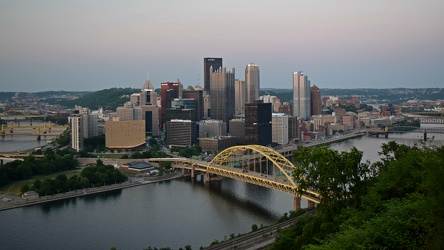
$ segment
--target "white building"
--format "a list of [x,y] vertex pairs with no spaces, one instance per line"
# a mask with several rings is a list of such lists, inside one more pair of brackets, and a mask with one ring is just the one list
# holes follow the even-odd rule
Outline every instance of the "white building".
[[310,91],[310,82],[307,76],[304,75],[302,71],[293,73],[293,115],[304,120],[308,120],[311,116]]
[[289,126],[288,119],[289,121],[289,116],[283,113],[272,113],[272,141],[281,145],[285,145],[288,144],[289,140]]
[[71,129],[71,147],[76,150],[79,151],[83,148],[84,137],[83,136],[83,116],[80,114],[76,114],[69,117],[69,121]]

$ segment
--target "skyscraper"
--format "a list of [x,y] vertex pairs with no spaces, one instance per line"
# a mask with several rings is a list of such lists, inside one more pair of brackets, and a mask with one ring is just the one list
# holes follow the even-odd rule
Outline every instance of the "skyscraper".
[[235,70],[233,67],[232,72],[226,70],[226,68],[224,68],[210,73],[211,87],[210,91],[211,107],[211,119],[221,120],[227,123],[234,116],[235,112],[235,95],[234,86],[235,74]]
[[307,76],[304,75],[302,71],[293,73],[293,115],[304,120],[309,119],[311,115],[310,112],[311,108],[310,107],[310,82]]
[[235,82],[235,115],[245,114],[244,113],[245,106],[246,100],[246,86],[245,81],[243,81],[236,79]]
[[246,144],[256,144],[266,146],[272,144],[272,120],[271,103],[264,103],[260,99],[252,103],[246,103],[245,108],[245,138]]
[[247,89],[246,99],[247,97],[246,102],[249,103],[253,102],[259,98],[260,90],[260,77],[259,68],[256,64],[252,63],[251,63],[246,66],[245,73],[246,91]]
[[183,90],[182,94],[183,96],[183,98],[190,98],[195,100],[196,102],[196,121],[200,121],[204,116],[204,107],[203,90],[199,89],[196,89],[192,90]]
[[181,85],[180,81],[176,81],[178,82],[167,82],[161,83],[161,111],[160,113],[161,127],[163,127],[165,123],[165,112],[167,108],[171,108],[171,101],[175,99],[176,98],[180,98],[181,96],[181,92],[182,90],[180,85]]
[[319,88],[315,85],[314,85],[310,88],[311,98],[311,115],[321,115],[322,113],[322,103],[321,96]]
[[[211,73],[222,68],[222,58],[204,58],[204,90],[208,92],[210,91],[210,77]],[[212,68],[212,70],[210,73],[210,68]]]

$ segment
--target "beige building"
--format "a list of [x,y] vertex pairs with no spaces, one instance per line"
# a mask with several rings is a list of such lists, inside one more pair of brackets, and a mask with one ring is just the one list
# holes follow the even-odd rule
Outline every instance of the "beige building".
[[128,121],[109,121],[105,123],[105,139],[106,147],[111,150],[119,150],[117,149],[125,150],[132,149],[145,144],[145,122],[142,120],[130,120]]
[[236,145],[236,137],[234,136],[215,136],[217,137],[198,138],[199,142],[199,144],[204,152],[219,152],[225,149]]
[[285,114],[281,113],[273,113],[272,116],[272,142],[277,143],[281,145],[285,145],[288,144],[289,140],[288,130],[288,120],[289,116]]

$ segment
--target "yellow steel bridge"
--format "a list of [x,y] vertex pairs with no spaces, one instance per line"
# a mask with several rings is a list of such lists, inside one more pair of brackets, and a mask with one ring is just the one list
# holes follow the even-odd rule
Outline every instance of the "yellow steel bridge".
[[[210,180],[211,175],[226,177],[288,193],[295,196],[295,208],[300,207],[300,198],[297,192],[298,185],[294,181],[292,177],[292,173],[295,167],[289,160],[279,153],[270,148],[258,145],[246,145],[242,146],[234,146],[226,149],[221,152],[210,162],[203,161],[185,158],[163,158],[149,159],[149,161],[170,161],[175,163],[172,167],[190,170],[192,178],[199,173],[205,174],[206,180]],[[313,191],[306,190],[302,197],[309,201],[309,206],[320,202],[319,194]]]

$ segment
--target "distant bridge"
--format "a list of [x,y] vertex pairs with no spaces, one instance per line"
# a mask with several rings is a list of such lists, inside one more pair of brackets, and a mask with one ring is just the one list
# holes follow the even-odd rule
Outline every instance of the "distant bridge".
[[427,134],[429,133],[444,134],[444,127],[425,128],[421,127],[403,126],[396,126],[394,127],[387,127],[384,129],[367,130],[367,134],[370,136],[374,136],[379,137],[379,135],[384,135],[385,138],[388,138],[388,134],[391,133],[422,133],[425,142],[428,139]]

